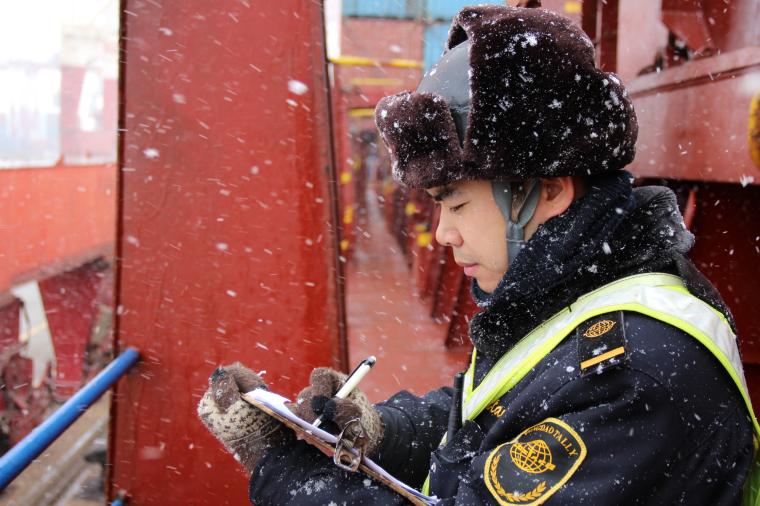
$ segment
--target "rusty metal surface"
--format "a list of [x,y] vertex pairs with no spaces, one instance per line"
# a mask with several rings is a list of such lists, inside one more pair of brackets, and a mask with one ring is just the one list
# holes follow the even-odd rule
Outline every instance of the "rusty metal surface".
[[[91,337],[101,303],[110,303],[111,301],[99,300],[98,294],[104,289],[103,285],[113,283],[108,263],[102,262],[93,262],[80,267],[40,281],[39,286],[54,347],[56,360],[55,392],[58,399],[63,400],[77,392],[86,382],[86,357]],[[102,362],[96,369],[106,364]]]
[[117,330],[117,347],[136,346],[143,360],[117,387],[113,406],[110,496],[125,488],[133,504],[246,504],[247,483],[241,469],[197,420],[195,407],[215,366],[238,360],[257,370],[265,370],[272,389],[290,396],[306,383],[309,372],[317,365],[342,366],[335,268],[334,218],[331,206],[329,122],[320,3],[295,1],[256,3],[229,1],[174,0],[162,3],[130,0],[123,1],[122,136],[120,143],[121,190]]
[[53,400],[52,380],[50,370],[46,367],[38,384],[35,384],[33,360],[29,358],[30,347],[21,342],[19,333],[23,304],[22,299],[11,297],[0,302],[0,418],[2,422],[0,429],[0,454],[4,453],[29,433],[42,421]]

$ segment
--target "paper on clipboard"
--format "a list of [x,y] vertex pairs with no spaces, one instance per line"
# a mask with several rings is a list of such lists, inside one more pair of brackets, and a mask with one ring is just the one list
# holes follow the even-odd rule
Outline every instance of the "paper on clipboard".
[[[313,436],[333,447],[338,443],[337,437],[321,429],[302,419],[289,410],[286,405],[290,401],[276,393],[261,389],[257,389],[243,394],[245,400],[255,405],[261,404],[281,417],[296,425]],[[369,469],[378,475],[381,480],[386,482],[405,491],[425,504],[434,505],[439,502],[437,498],[426,495],[395,478],[368,457],[364,457],[361,462]]]

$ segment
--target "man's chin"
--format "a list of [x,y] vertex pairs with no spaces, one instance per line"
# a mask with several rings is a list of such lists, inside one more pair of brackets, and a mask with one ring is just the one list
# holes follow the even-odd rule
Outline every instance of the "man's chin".
[[489,294],[493,292],[495,290],[498,283],[490,282],[486,281],[482,282],[478,279],[476,277],[477,284],[480,289],[484,292]]

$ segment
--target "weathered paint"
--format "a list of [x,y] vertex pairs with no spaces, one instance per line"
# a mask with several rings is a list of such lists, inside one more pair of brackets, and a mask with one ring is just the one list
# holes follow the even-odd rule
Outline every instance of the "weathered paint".
[[196,418],[196,405],[215,366],[238,360],[256,370],[267,370],[266,379],[273,389],[291,397],[306,384],[311,369],[322,364],[345,368],[345,347],[339,338],[342,315],[338,286],[334,199],[321,4],[291,0],[264,4],[235,1],[174,0],[162,3],[125,0],[122,15],[124,33],[121,106],[119,244],[117,347],[135,346],[141,352],[142,362],[117,386],[113,407],[110,461],[112,466],[109,496],[124,488],[133,504],[245,504],[247,487],[243,471]]

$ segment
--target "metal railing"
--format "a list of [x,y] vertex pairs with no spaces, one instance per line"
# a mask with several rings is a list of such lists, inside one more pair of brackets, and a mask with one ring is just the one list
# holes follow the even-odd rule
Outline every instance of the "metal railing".
[[41,424],[0,458],[0,491],[4,490],[17,476],[93,404],[96,400],[124,375],[139,360],[139,352],[133,348],[128,348],[115,359],[102,371]]

